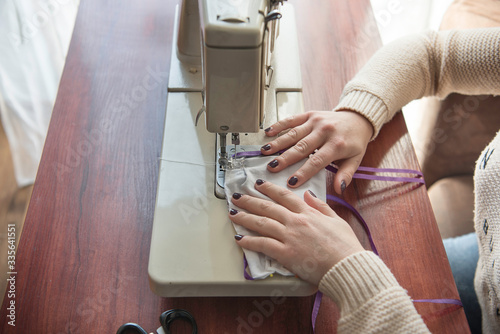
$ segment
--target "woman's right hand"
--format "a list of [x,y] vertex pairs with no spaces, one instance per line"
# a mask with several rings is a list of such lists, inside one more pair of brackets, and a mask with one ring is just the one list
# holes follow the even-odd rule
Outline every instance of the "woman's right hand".
[[298,187],[333,161],[338,165],[339,169],[334,178],[334,190],[340,194],[351,183],[352,177],[362,160],[367,146],[373,135],[373,126],[363,115],[350,111],[311,111],[306,113],[284,119],[274,124],[266,130],[266,135],[270,137],[275,136],[285,130],[289,131],[260,148],[263,155],[269,155],[284,149],[290,148],[274,160],[268,166],[268,170],[272,172],[278,172],[306,157],[310,156],[304,165],[293,175],[288,179],[288,187]]
[[341,218],[330,208],[328,204],[320,200],[310,191],[306,191],[303,199],[287,189],[263,180],[256,180],[255,189],[272,200],[262,199],[248,195],[234,194],[231,200],[233,204],[245,211],[230,210],[229,217],[234,223],[243,226],[260,234],[260,236],[236,236],[237,243],[242,247],[253,251],[263,253],[276,260],[299,277],[317,286],[325,274],[340,261],[349,256],[364,250],[349,224]]

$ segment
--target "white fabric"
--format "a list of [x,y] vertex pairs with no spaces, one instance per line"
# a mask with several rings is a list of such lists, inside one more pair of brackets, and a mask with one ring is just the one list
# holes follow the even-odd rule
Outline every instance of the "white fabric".
[[[236,192],[270,200],[270,199],[259,192],[254,187],[257,179],[261,179],[285,187],[287,183],[288,178],[304,164],[305,160],[299,162],[285,169],[278,173],[272,173],[267,170],[267,164],[277,157],[274,156],[261,156],[257,157],[244,158],[243,165],[245,167],[227,170],[225,176],[225,193],[230,208],[242,211],[231,203],[232,194]],[[243,249],[245,254],[251,276],[256,279],[262,279],[272,274],[277,273],[287,276],[294,275],[276,261],[262,254]],[[297,188],[289,188],[301,198],[307,190],[311,190],[317,197],[325,201],[326,199],[326,171],[322,170],[311,179]],[[256,233],[233,223],[236,233],[243,235],[258,235]]]
[[79,0],[0,0],[0,113],[3,126],[11,149],[17,183],[20,187],[33,183],[35,177],[60,79],[74,24]]

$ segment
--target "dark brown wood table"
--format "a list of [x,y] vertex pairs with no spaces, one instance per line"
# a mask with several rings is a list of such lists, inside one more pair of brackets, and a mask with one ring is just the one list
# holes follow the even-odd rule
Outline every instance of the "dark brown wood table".
[[[114,333],[122,323],[135,322],[152,332],[159,326],[158,317],[162,311],[173,308],[185,308],[195,316],[201,333],[312,333],[310,315],[314,297],[288,298],[268,312],[259,307],[270,298],[160,298],[149,290],[147,269],[165,110],[175,1],[107,1],[87,0],[81,2],[67,59],[16,259],[15,298],[4,298],[0,318],[0,333]],[[382,258],[414,299],[435,298],[459,298],[457,293],[431,208],[425,187],[407,184],[360,180],[349,187],[343,198],[356,207],[367,220]],[[300,51],[306,109],[329,110],[335,106],[343,86],[381,45],[374,17],[368,1],[331,0],[314,5],[306,1],[296,1]],[[377,140],[371,143],[362,165],[376,167],[419,168],[402,115],[398,114],[382,131]],[[416,307],[434,333],[455,333],[468,332],[463,310],[449,305],[420,304]],[[318,316],[316,333],[335,333],[337,312],[333,302],[325,298]],[[351,214],[339,207],[338,212],[349,221],[362,241],[368,246],[366,234]],[[15,302],[15,328],[7,324],[11,299]],[[189,333],[189,326],[175,325],[180,332]]]

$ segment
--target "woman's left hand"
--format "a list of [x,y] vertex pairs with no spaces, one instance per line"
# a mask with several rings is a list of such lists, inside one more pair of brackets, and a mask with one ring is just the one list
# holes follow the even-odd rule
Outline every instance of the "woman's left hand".
[[281,120],[265,130],[268,137],[273,137],[284,131],[289,130],[281,136],[275,138],[261,148],[261,154],[270,155],[283,150],[287,150],[270,162],[267,168],[269,172],[280,172],[285,168],[296,163],[305,158],[309,157],[306,161],[294,174],[290,175],[287,186],[293,188],[300,186],[321,170],[334,161],[340,167],[334,177],[333,188],[340,195],[351,182],[353,176],[361,162],[374,131],[373,127],[369,120],[357,112],[345,110],[338,111],[312,111],[304,113]]
[[348,223],[342,219],[324,202],[315,197],[310,191],[305,192],[303,200],[288,189],[269,183],[258,180],[254,188],[277,203],[248,195],[234,194],[231,202],[238,207],[248,212],[230,210],[229,217],[233,222],[256,232],[262,236],[236,236],[237,242],[241,247],[254,251],[263,253],[275,259],[288,269],[303,279],[313,284],[318,285],[323,276],[338,262],[348,256],[364,250],[362,246]]

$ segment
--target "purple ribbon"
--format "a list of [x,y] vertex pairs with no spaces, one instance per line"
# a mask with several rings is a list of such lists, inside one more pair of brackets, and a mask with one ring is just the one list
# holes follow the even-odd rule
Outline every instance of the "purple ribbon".
[[244,264],[244,271],[243,269],[244,278],[247,280],[254,280],[254,279],[247,271],[248,266],[248,262],[245,255],[243,256]]
[[[378,172],[389,173],[406,173],[419,175],[416,177],[395,177],[387,176],[373,175],[355,172],[353,178],[363,179],[370,180],[389,181],[398,182],[413,182],[418,183],[425,184],[422,173],[418,171],[414,170],[402,169],[395,169],[385,168],[381,169],[361,166],[356,171]],[[338,168],[332,165],[327,165],[326,169],[334,173],[338,172]]]
[[[235,153],[237,154],[233,154],[233,157],[250,157],[261,156],[265,156],[260,152],[262,151],[243,151],[239,152]],[[285,149],[275,152],[279,155],[280,155],[287,150]],[[268,156],[273,156],[271,155],[270,155]]]
[[263,154],[259,151],[241,151],[243,152],[238,152],[235,154],[233,154],[233,157],[253,157],[262,155]]
[[368,226],[366,222],[362,217],[360,213],[352,206],[344,200],[336,196],[327,194],[326,198],[329,200],[333,201],[345,207],[351,211],[359,220],[363,226],[366,232],[373,252],[377,255],[379,255]]
[[413,300],[414,303],[422,303],[424,302],[433,303],[452,304],[457,305],[463,307],[463,305],[461,301],[457,299],[421,299],[417,300]]
[[[400,182],[414,182],[424,184],[423,173],[419,171],[408,169],[377,168],[359,166],[356,173],[353,176],[353,178],[371,180],[387,181]],[[358,172],[386,173],[399,173],[416,174],[418,177],[397,177],[374,175],[367,174]],[[251,157],[260,156],[263,154],[259,151],[244,151],[235,153],[232,157]],[[337,167],[333,165],[328,165],[326,169],[334,173],[338,171]],[[282,150],[277,153],[280,154],[287,150]]]
[[313,333],[315,333],[315,325],[322,299],[323,295],[320,291],[318,291],[315,296],[314,305],[313,303],[313,308],[311,316],[312,327],[313,329]]
[[[360,213],[352,206],[344,200],[338,197],[331,195],[327,195],[327,199],[335,202],[345,207],[351,211],[359,220],[363,226],[367,234],[372,250],[375,254],[379,255],[375,245],[370,231],[368,226],[366,222],[362,217]],[[315,297],[311,318],[313,330],[313,334],[315,331],[315,325],[319,310],[322,298],[322,293],[318,291]],[[461,301],[457,299],[420,299],[418,300],[413,300],[413,302],[418,302],[420,303],[425,302],[443,304],[452,304],[464,307]],[[408,173],[417,172],[416,174],[420,173],[416,171],[410,171],[406,170],[403,172]]]

